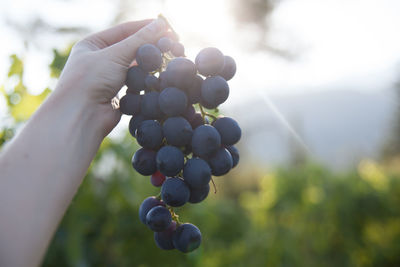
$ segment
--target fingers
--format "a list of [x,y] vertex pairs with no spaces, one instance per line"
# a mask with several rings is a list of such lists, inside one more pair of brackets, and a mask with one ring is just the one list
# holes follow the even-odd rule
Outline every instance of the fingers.
[[155,20],[148,24],[132,35],[127,38],[104,49],[104,51],[110,59],[118,63],[127,67],[131,64],[135,57],[136,52],[138,48],[142,45],[146,43],[152,43],[159,39],[167,30],[167,26],[164,20],[159,18]]
[[135,33],[139,30],[153,21],[152,19],[147,19],[149,20],[135,21],[127,22],[113,27],[97,33],[91,35],[85,38],[82,42],[87,42],[95,46],[94,49],[102,49],[109,46],[114,44],[130,36]]

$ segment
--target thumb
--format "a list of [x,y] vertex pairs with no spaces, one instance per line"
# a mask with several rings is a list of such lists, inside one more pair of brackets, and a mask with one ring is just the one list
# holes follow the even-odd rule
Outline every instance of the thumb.
[[166,23],[162,18],[158,18],[149,24],[145,26],[138,31],[134,34],[121,41],[110,46],[104,49],[104,51],[111,60],[120,64],[127,67],[132,63],[135,58],[136,52],[139,47],[144,44],[148,43],[152,43],[156,41],[167,31],[167,27]]

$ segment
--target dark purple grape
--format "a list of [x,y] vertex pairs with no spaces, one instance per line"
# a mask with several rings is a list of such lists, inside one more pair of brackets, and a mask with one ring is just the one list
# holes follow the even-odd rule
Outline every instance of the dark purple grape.
[[180,57],[184,56],[185,49],[183,45],[181,43],[175,42],[177,43],[173,43],[171,49],[171,53],[176,57]]
[[201,89],[203,81],[203,79],[198,75],[196,75],[192,84],[192,86],[188,87],[187,92],[188,98],[188,102],[191,104],[195,104],[200,102],[201,98]]
[[157,70],[161,65],[162,63],[162,57],[161,52],[157,47],[152,44],[144,44],[138,48],[136,55],[136,60],[138,64],[138,66],[146,72],[149,72]]
[[210,188],[209,184],[204,185],[206,186],[195,188],[190,188],[190,197],[188,202],[193,204],[198,203],[204,200],[208,196],[210,189]]
[[233,163],[232,169],[233,168],[238,165],[238,163],[240,159],[239,153],[238,149],[234,146],[226,146],[226,148],[230,153],[232,157]]
[[166,178],[165,175],[164,175],[159,171],[157,171],[151,175],[151,179],[150,180],[153,186],[158,187],[160,187],[164,182]]
[[208,158],[207,162],[211,168],[212,174],[213,175],[217,176],[221,176],[229,172],[232,168],[233,164],[233,160],[231,155],[229,151],[226,149],[222,147],[215,154]]
[[224,64],[223,68],[219,74],[217,74],[221,76],[227,81],[231,79],[232,79],[236,72],[236,64],[233,58],[229,56],[224,56]]
[[193,129],[196,129],[198,126],[203,125],[204,125],[204,121],[203,118],[200,113],[196,113],[193,117],[191,121],[190,122],[191,125]]
[[126,84],[128,88],[126,93],[131,93],[138,94],[143,90],[145,89],[145,80],[147,73],[137,66],[133,66],[128,69],[126,80]]
[[152,91],[145,94],[141,102],[141,113],[145,118],[150,119],[158,119],[162,117],[163,117],[163,115],[160,109],[158,100],[160,93],[153,91]]
[[164,206],[165,208],[165,204],[160,200],[153,196],[145,199],[141,204],[139,208],[139,217],[140,221],[144,224],[146,224],[146,217],[148,212],[154,207],[159,206]]
[[185,110],[185,111],[182,116],[188,121],[191,122],[189,121],[193,120],[196,113],[195,109],[192,105],[188,105]]
[[139,126],[136,132],[136,134],[137,142],[143,147],[147,149],[151,149],[154,150],[158,149],[161,145],[163,140],[163,131],[161,125],[155,120],[144,120]]
[[167,250],[171,250],[175,248],[173,244],[172,239],[173,234],[176,229],[177,225],[175,221],[172,221],[170,225],[165,231],[161,232],[155,232],[154,235],[154,239],[156,244],[160,249]]
[[221,51],[218,49],[214,47],[209,47],[201,50],[198,54],[195,59],[195,63],[198,71],[199,71],[199,73],[205,76],[213,75],[217,75],[223,69],[224,63],[224,57]]
[[193,82],[196,75],[196,68],[195,64],[191,61],[185,58],[176,58],[170,61],[168,65],[166,70],[168,83],[171,86],[173,86],[185,91],[191,86]]
[[173,87],[167,87],[160,93],[159,98],[159,106],[161,111],[169,117],[176,116],[183,114],[187,106],[187,97],[185,93],[177,88]]
[[172,40],[170,38],[166,37],[163,37],[159,39],[157,43],[157,47],[163,52],[167,52],[171,49],[172,45]]
[[139,114],[140,115],[135,116],[130,119],[129,126],[129,130],[130,134],[134,137],[136,137],[136,131],[139,126],[145,119],[143,115]]
[[219,133],[221,137],[221,143],[225,145],[233,145],[235,144],[240,140],[241,136],[241,129],[238,124],[235,120],[229,117],[221,117],[223,118],[219,118],[215,121],[214,121],[213,125],[217,130]]
[[171,145],[181,147],[179,146],[184,146],[190,143],[191,141],[192,136],[193,132],[192,128],[188,121],[182,117],[170,117],[164,122],[163,127],[164,136],[165,136],[167,143]]
[[161,206],[158,206],[154,207],[150,210],[149,211],[146,216],[146,223],[149,228],[153,231],[156,232],[160,232],[164,231],[170,226],[172,219],[170,211],[165,207]]
[[168,205],[174,207],[178,207],[182,206],[189,200],[190,196],[190,190],[188,186],[183,179],[176,177],[172,177],[166,179],[161,188],[161,196],[164,202]]
[[159,91],[160,89],[160,83],[159,79],[155,76],[151,74],[148,74],[145,79],[145,85],[148,90],[148,91],[153,90]]
[[151,175],[157,170],[156,157],[157,152],[143,148],[141,148],[137,150],[133,156],[132,161],[133,168],[139,173],[143,175]]
[[185,224],[180,225],[175,231],[173,235],[173,241],[174,247],[180,251],[185,253],[190,252],[196,249],[200,246],[202,238],[200,230],[194,225],[189,223],[185,223]]
[[119,106],[120,104],[120,110],[123,114],[136,116],[136,115],[140,113],[140,102],[141,100],[140,95],[128,93],[120,99]]
[[212,76],[214,77],[209,77],[204,80],[202,84],[201,93],[202,101],[203,99],[207,106],[207,108],[215,108],[222,103],[225,102],[229,95],[229,87],[227,82],[220,76]]
[[209,183],[211,179],[211,169],[207,162],[205,160],[198,158],[192,158],[188,160],[187,161],[183,170],[183,175],[184,179],[188,185],[192,188],[201,187],[203,187]]
[[207,125],[201,125],[194,130],[192,138],[192,145],[193,153],[199,157],[206,158],[212,156],[220,148],[221,144],[221,138],[217,130],[213,126]]
[[178,174],[183,168],[184,164],[184,156],[181,150],[173,146],[163,146],[157,153],[156,160],[157,168],[160,172],[166,176],[174,176]]
[[160,90],[162,90],[168,87],[170,87],[168,83],[167,77],[167,73],[164,71],[165,72],[161,72],[159,76],[160,84]]

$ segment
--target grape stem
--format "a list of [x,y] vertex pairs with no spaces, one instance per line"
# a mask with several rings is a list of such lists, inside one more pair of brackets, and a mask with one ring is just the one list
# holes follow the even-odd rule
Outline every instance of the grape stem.
[[177,215],[174,211],[172,207],[168,206],[168,208],[171,214],[172,219],[175,221],[176,221],[178,227],[179,226],[182,224],[179,220],[179,215]]
[[211,181],[213,185],[214,189],[214,194],[218,193],[217,192],[217,188],[214,181],[212,177],[211,176]]
[[214,122],[216,119],[217,121],[217,117],[207,112],[205,112],[203,107],[200,103],[198,104],[203,120],[203,122],[206,123],[205,118],[206,116],[212,118]]
[[167,26],[176,37],[177,41],[179,41],[179,36],[173,28],[169,22],[166,18],[165,16],[160,13],[158,16],[158,18],[163,19],[164,21],[167,25]]
[[206,123],[205,118],[206,115],[204,110],[201,104],[200,103],[198,104],[201,114],[201,115],[203,119],[203,123]]
[[156,197],[156,199],[161,200],[161,191]]

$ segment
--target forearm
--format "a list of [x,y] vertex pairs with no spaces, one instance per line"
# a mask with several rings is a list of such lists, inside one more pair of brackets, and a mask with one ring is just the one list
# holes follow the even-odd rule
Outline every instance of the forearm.
[[84,99],[63,92],[72,88],[64,88],[53,93],[30,120],[21,132],[4,150],[0,155],[0,266],[34,266],[38,264],[47,247],[52,235],[80,184],[105,134],[104,125],[99,121],[97,112],[101,112],[98,106],[92,106],[88,103],[83,103]]

